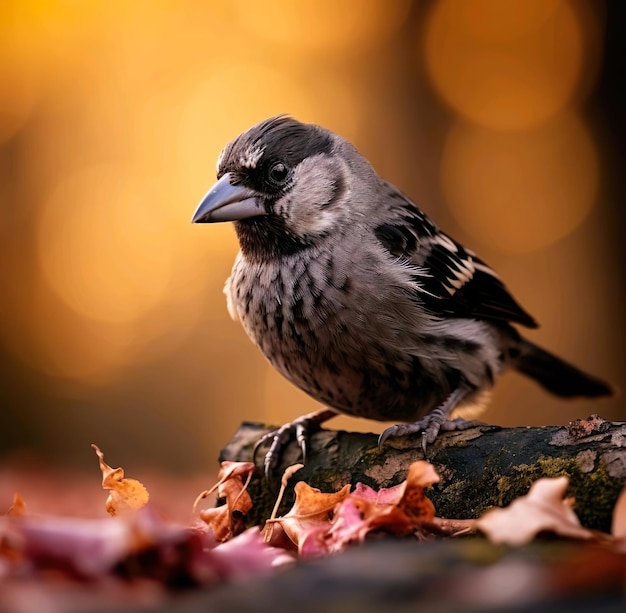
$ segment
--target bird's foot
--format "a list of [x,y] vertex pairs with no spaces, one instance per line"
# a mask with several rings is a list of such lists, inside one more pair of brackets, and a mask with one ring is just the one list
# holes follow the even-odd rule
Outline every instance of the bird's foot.
[[378,443],[379,447],[383,446],[387,439],[394,437],[404,436],[412,434],[421,433],[422,437],[421,445],[425,456],[428,445],[434,442],[439,432],[461,431],[485,424],[478,420],[468,420],[461,418],[457,418],[450,420],[445,419],[441,420],[439,415],[434,412],[415,422],[407,424],[398,424],[390,427],[383,431],[379,438]]
[[407,424],[397,424],[386,429],[379,437],[378,444],[380,448],[389,437],[403,436],[422,432],[422,448],[425,458],[427,445],[433,443],[440,431],[464,430],[482,423],[474,420],[469,421],[461,418],[449,420],[447,418],[472,389],[462,386],[450,393],[441,405],[416,422]]
[[279,428],[264,435],[256,444],[253,451],[253,458],[256,459],[257,453],[260,448],[269,443],[270,447],[264,458],[263,465],[265,476],[269,480],[277,467],[283,450],[294,438],[301,449],[302,463],[306,462],[308,438],[311,431],[318,428],[323,423],[329,419],[336,416],[336,412],[329,409],[322,409],[300,417],[293,421],[284,425]]

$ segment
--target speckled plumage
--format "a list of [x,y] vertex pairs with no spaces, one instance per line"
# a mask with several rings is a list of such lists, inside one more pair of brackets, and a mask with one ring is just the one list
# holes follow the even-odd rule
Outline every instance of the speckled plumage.
[[427,429],[430,441],[453,410],[481,402],[501,373],[511,366],[532,377],[549,390],[564,396],[610,394],[610,387],[522,339],[511,322],[535,328],[535,321],[519,306],[491,268],[470,251],[439,230],[406,195],[381,178],[350,143],[323,128],[282,116],[264,121],[230,142],[219,157],[218,182],[201,203],[193,219],[198,222],[233,220],[241,248],[225,288],[230,314],[241,322],[250,338],[279,372],[318,401],[338,412],[377,420],[407,422],[421,420],[413,430]]

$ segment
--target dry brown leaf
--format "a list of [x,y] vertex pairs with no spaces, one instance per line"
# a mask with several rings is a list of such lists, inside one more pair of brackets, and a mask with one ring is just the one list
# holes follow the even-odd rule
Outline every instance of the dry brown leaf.
[[349,496],[337,508],[335,518],[332,526],[328,533],[328,537],[326,545],[329,552],[341,551],[346,545],[352,542],[362,542],[369,533],[378,530],[383,530],[389,534],[408,535],[415,531],[415,526],[412,520],[397,506],[388,504],[378,505],[371,501]]
[[333,551],[339,550],[349,543],[354,541],[361,542],[371,531],[382,530],[390,534],[407,535],[420,530],[423,525],[434,518],[434,506],[424,493],[424,488],[439,481],[439,476],[431,463],[419,461],[412,464],[409,468],[406,481],[391,488],[383,488],[377,492],[371,488],[360,483],[355,487],[355,491],[338,507],[333,525],[329,533],[328,548]]
[[103,452],[94,444],[91,445],[98,457],[101,471],[103,476],[102,481],[102,488],[111,492],[105,503],[106,511],[113,516],[122,513],[130,511],[136,511],[146,505],[149,499],[149,493],[143,484],[137,480],[129,478],[124,478],[124,472],[122,468],[118,468],[114,469],[105,463]]
[[234,532],[240,529],[240,523],[234,522],[227,505],[225,504],[221,506],[201,510],[199,514],[201,520],[209,526],[217,542],[224,543],[234,536]]
[[267,521],[264,529],[265,541],[271,544],[279,542],[283,533],[300,549],[300,545],[311,530],[319,531],[323,526],[327,531],[330,527],[335,507],[349,495],[350,484],[345,485],[340,491],[333,493],[322,493],[319,489],[311,487],[304,482],[298,482],[294,488],[296,498],[293,506],[285,516]]
[[533,483],[527,495],[516,499],[507,508],[490,510],[476,521],[476,527],[484,533],[493,542],[497,544],[502,543],[517,546],[529,543],[539,532],[550,532],[570,538],[589,539],[595,536],[593,532],[581,526],[577,517],[571,507],[571,500],[562,499],[570,481],[565,475],[557,478],[542,478]]
[[401,510],[412,520],[417,528],[421,524],[429,522],[435,517],[435,509],[433,503],[425,496],[424,489],[440,481],[440,478],[433,465],[425,461],[417,461],[410,466],[408,471],[404,493],[397,506]]
[[197,508],[199,502],[217,489],[217,497],[225,499],[225,504],[215,508],[201,510],[198,515],[211,529],[218,542],[224,542],[245,531],[244,517],[252,507],[252,501],[247,491],[247,487],[255,469],[254,464],[249,462],[222,462],[217,482],[211,489],[200,494],[193,505],[193,510]]
[[211,493],[226,481],[238,477],[242,478],[245,477],[248,483],[255,469],[255,465],[249,462],[223,461],[220,465],[220,470],[218,474],[218,482],[208,491]]

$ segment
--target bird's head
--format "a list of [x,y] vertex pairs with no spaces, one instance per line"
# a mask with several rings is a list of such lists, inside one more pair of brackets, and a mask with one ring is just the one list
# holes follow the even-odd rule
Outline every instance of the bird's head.
[[369,165],[347,141],[320,126],[302,123],[287,116],[277,116],[257,124],[236,138],[226,146],[218,158],[217,167],[218,180],[201,201],[192,218],[193,223],[234,221],[243,254],[264,257],[293,253],[308,246],[339,227],[349,223],[354,213],[349,204],[359,183],[350,179],[357,171],[360,177],[375,177]]

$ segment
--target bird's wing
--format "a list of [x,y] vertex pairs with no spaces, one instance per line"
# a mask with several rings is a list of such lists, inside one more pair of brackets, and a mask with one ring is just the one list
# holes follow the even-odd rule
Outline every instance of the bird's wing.
[[405,203],[395,223],[379,225],[374,232],[378,239],[391,254],[405,260],[419,271],[415,276],[418,295],[425,307],[436,315],[513,322],[530,327],[537,327],[537,323],[515,300],[495,272],[472,252],[442,232],[410,201],[404,196]]

